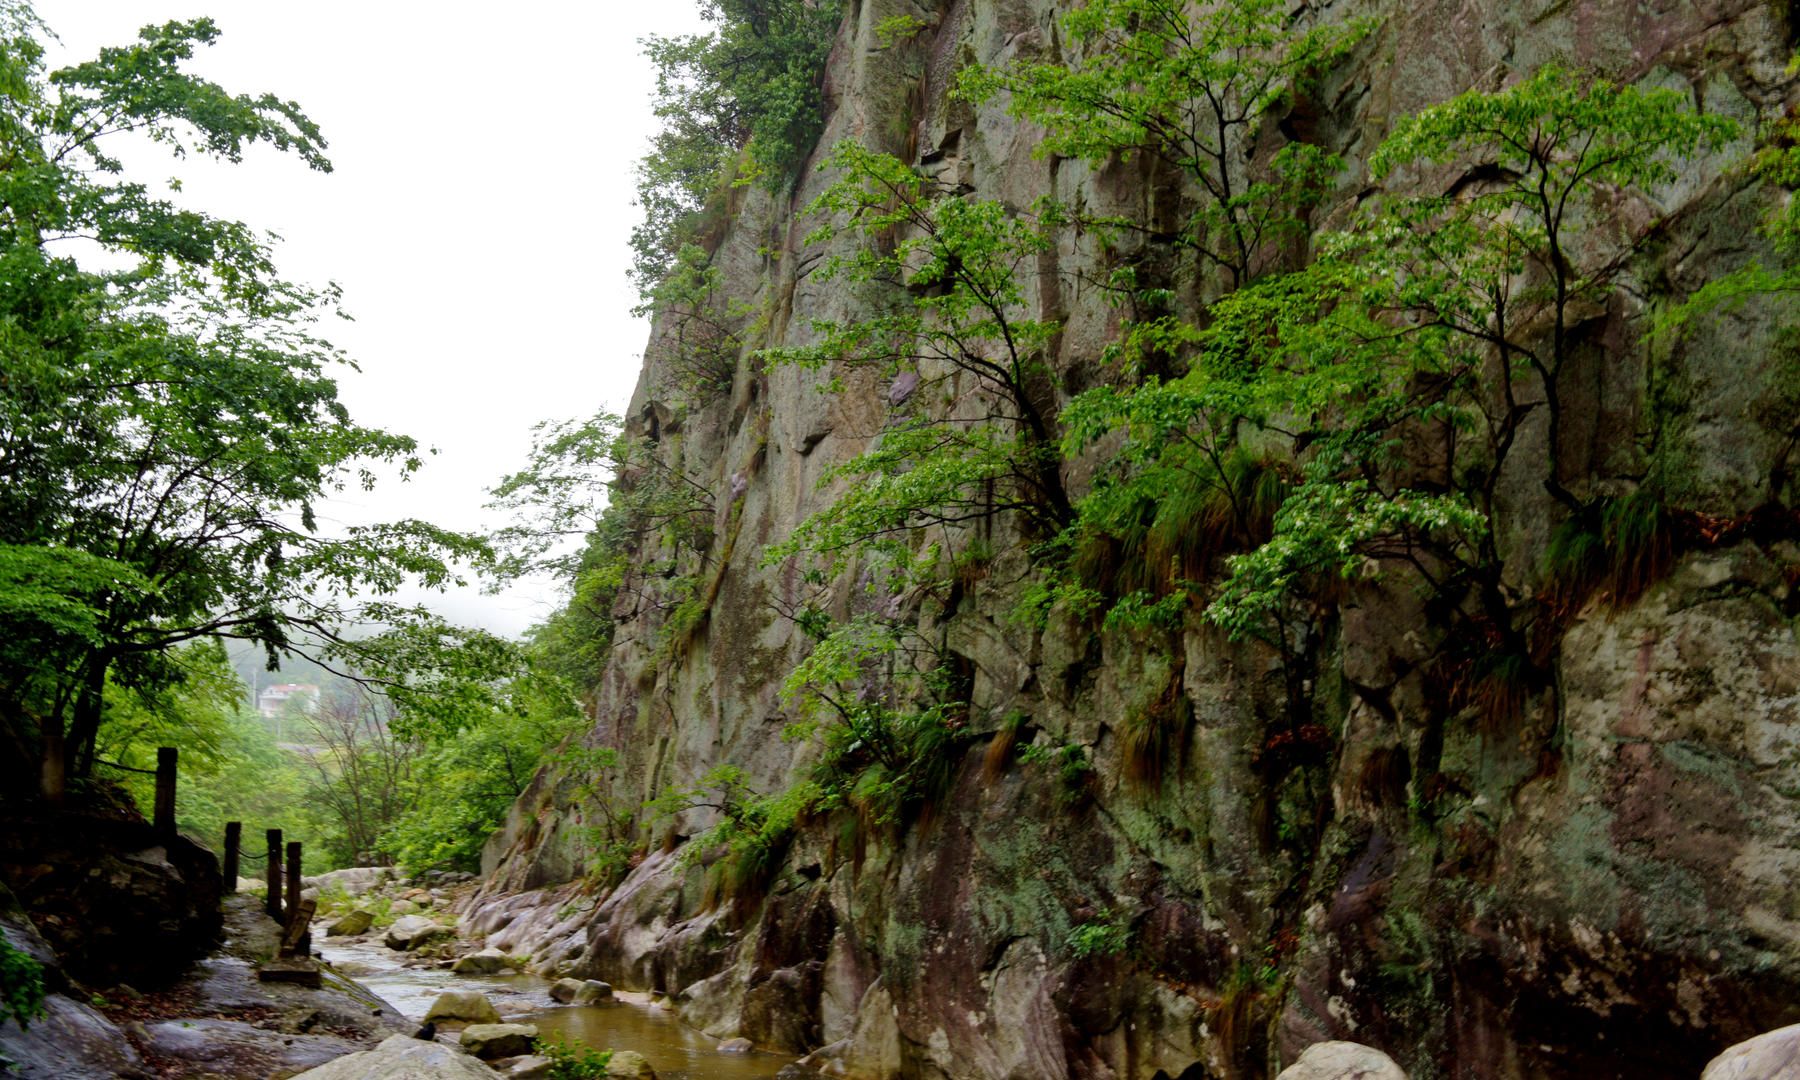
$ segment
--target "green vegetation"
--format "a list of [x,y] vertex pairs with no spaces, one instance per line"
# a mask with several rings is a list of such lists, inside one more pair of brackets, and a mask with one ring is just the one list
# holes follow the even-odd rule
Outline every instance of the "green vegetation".
[[0,1022],[12,1020],[24,1028],[32,1021],[44,1015],[43,1000],[45,993],[42,965],[0,937]]
[[1069,953],[1078,958],[1088,958],[1110,956],[1121,954],[1129,947],[1131,935],[1129,926],[1118,921],[1111,910],[1103,908],[1095,918],[1077,925],[1070,930],[1066,942]]
[[571,1044],[557,1034],[546,1038],[540,1037],[535,1042],[535,1053],[550,1060],[549,1080],[604,1080],[608,1075],[608,1066],[613,1053],[611,1049],[596,1051],[580,1043]]
[[[183,680],[177,650],[187,643],[222,637],[256,642],[274,657],[331,643],[352,650],[345,628],[383,616],[356,597],[390,594],[411,580],[435,587],[455,578],[455,561],[484,555],[481,542],[414,520],[322,533],[313,507],[336,491],[371,485],[377,467],[412,473],[422,462],[414,440],[354,423],[338,400],[334,372],[352,367],[317,331],[339,297],[279,277],[267,239],[249,227],[186,209],[130,176],[110,146],[125,132],[141,132],[170,150],[236,162],[257,143],[291,154],[312,169],[329,169],[320,132],[295,105],[270,95],[235,95],[182,69],[218,32],[206,19],[147,27],[135,42],[51,75],[43,71],[42,29],[27,6],[6,4],[0,21],[0,350],[6,357],[6,393],[0,397],[0,720],[11,749],[4,757],[10,786],[31,790],[44,760],[78,787],[92,775],[109,704],[132,694],[153,697]],[[98,246],[108,270],[85,267],[68,253],[74,237]]]
[[[1486,162],[1449,196],[1397,196],[1373,202],[1347,230],[1315,238],[1313,264],[1255,281],[1213,303],[1186,375],[1082,395],[1065,413],[1069,447],[1076,451],[1122,429],[1128,443],[1082,507],[1073,549],[1101,538],[1126,551],[1147,549],[1156,522],[1141,511],[1166,491],[1195,492],[1158,511],[1219,524],[1193,535],[1194,551],[1157,549],[1172,567],[1164,577],[1110,582],[1113,620],[1178,625],[1189,596],[1232,636],[1263,641],[1281,656],[1289,687],[1290,723],[1305,724],[1317,647],[1334,610],[1333,583],[1383,573],[1407,577],[1455,605],[1465,598],[1510,655],[1532,655],[1524,636],[1532,611],[1504,594],[1494,519],[1499,478],[1527,420],[1541,416],[1551,451],[1540,473],[1545,490],[1577,517],[1600,498],[1566,488],[1559,380],[1577,345],[1571,311],[1604,303],[1625,261],[1617,243],[1597,244],[1607,203],[1619,189],[1669,180],[1671,160],[1724,142],[1734,130],[1727,120],[1693,114],[1674,93],[1620,87],[1550,68],[1495,94],[1469,93],[1402,123],[1371,159],[1377,177],[1454,161]],[[1045,589],[1048,601],[1095,604],[1099,589],[1071,574]]]
[[[1369,30],[1363,21],[1297,32],[1280,0],[1248,0],[1197,9],[1182,0],[1090,0],[1063,17],[1072,58],[1068,63],[1020,63],[999,69],[971,68],[963,74],[961,92],[977,101],[1007,90],[1012,112],[1049,130],[1037,152],[1085,159],[1096,165],[1135,154],[1151,154],[1191,179],[1206,196],[1172,241],[1198,257],[1202,272],[1223,271],[1227,288],[1237,288],[1255,277],[1271,255],[1270,243],[1304,228],[1304,212],[1315,203],[1340,163],[1313,145],[1292,141],[1275,156],[1264,175],[1251,175],[1248,150],[1269,111],[1292,99]],[[1140,346],[1156,335],[1180,331],[1177,319],[1158,319],[1138,329]],[[1150,224],[1117,217],[1104,222],[1121,231],[1148,231]],[[1115,284],[1129,288],[1142,285],[1129,270]],[[1156,304],[1168,298],[1160,294],[1138,298]]]
[[1085,747],[1064,743],[1034,743],[1019,749],[1020,763],[1030,766],[1040,766],[1050,771],[1058,782],[1057,795],[1059,802],[1066,804],[1077,802],[1085,793],[1094,767]]
[[683,259],[685,250],[702,238],[704,217],[719,210],[731,183],[757,182],[773,190],[785,189],[815,144],[823,125],[822,83],[824,63],[840,18],[839,6],[796,0],[703,0],[700,14],[716,28],[703,34],[669,37],[651,36],[645,49],[657,72],[655,113],[663,125],[638,169],[639,202],[645,217],[631,238],[636,258],[633,276],[648,302],[655,303],[655,289]]
[[828,219],[809,239],[820,244],[842,237],[859,241],[849,253],[828,256],[813,277],[844,282],[876,313],[856,323],[815,322],[815,344],[763,351],[764,362],[834,370],[833,388],[842,389],[842,374],[864,368],[891,382],[888,399],[895,415],[873,448],[830,470],[821,483],[850,482],[849,491],[768,551],[769,563],[807,551],[835,565],[873,550],[904,551],[915,536],[939,528],[970,525],[1015,510],[1031,530],[1050,536],[1069,522],[1073,510],[1061,477],[1054,422],[1044,402],[1054,386],[1045,353],[1058,327],[1027,316],[1021,273],[1046,250],[1060,214],[1047,202],[1029,216],[996,202],[968,199],[938,185],[897,159],[844,142],[824,164],[842,174],[809,208]]

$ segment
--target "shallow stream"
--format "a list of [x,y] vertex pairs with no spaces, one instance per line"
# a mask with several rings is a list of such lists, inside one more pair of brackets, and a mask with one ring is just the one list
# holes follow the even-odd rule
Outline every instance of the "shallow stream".
[[644,995],[620,992],[617,1004],[601,1006],[561,1005],[549,999],[550,981],[525,973],[489,976],[459,975],[447,969],[402,967],[400,955],[376,941],[326,941],[317,948],[323,957],[413,1019],[422,1017],[438,994],[447,990],[477,990],[487,995],[506,1022],[534,1023],[546,1037],[554,1033],[597,1049],[633,1050],[644,1055],[662,1080],[771,1080],[790,1057],[761,1053],[719,1053],[716,1040],[681,1023],[668,1009],[652,1006]]

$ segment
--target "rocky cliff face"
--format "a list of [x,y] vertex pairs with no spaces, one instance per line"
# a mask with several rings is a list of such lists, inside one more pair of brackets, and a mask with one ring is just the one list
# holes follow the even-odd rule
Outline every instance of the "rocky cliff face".
[[[843,317],[859,301],[847,288],[817,281],[802,208],[827,180],[809,173],[789,198],[743,188],[709,239],[731,295],[766,313],[728,392],[696,393],[659,360],[660,323],[629,415],[630,432],[711,493],[712,537],[702,556],[642,551],[639,575],[689,574],[705,615],[674,636],[647,588],[621,590],[619,630],[588,740],[622,755],[597,795],[567,776],[541,775],[489,847],[489,878],[468,919],[492,941],[613,984],[669,992],[691,1024],[797,1052],[821,1047],[848,1075],[865,1077],[1264,1076],[1320,1039],[1350,1039],[1387,1049],[1415,1076],[1693,1075],[1722,1046],[1800,1018],[1800,664],[1795,542],[1765,535],[1691,554],[1625,610],[1592,605],[1573,615],[1554,663],[1555,681],[1500,724],[1448,706],[1419,668],[1433,616],[1409,590],[1362,584],[1340,604],[1311,693],[1321,732],[1307,745],[1269,745],[1269,719],[1281,710],[1274,660],[1194,623],[1173,650],[1073,622],[1036,632],[1009,618],[1026,555],[1004,519],[982,526],[993,557],[952,606],[917,612],[967,669],[974,706],[948,795],[924,819],[846,839],[824,823],[803,824],[766,891],[719,904],[705,893],[705,860],[681,855],[709,811],[638,820],[639,857],[616,889],[587,881],[584,865],[605,806],[630,808],[733,762],[765,793],[803,778],[817,751],[785,739],[779,683],[809,646],[790,618],[806,587],[792,568],[762,566],[762,551],[837,494],[818,479],[882,432],[890,387],[865,381],[823,393],[829,373],[754,365],[750,348],[807,341],[812,319]],[[1299,9],[1301,20],[1378,19],[1378,29],[1268,133],[1270,144],[1298,129],[1353,162],[1314,224],[1342,220],[1373,183],[1359,163],[1400,116],[1553,60],[1690,94],[1697,108],[1755,124],[1792,106],[1793,13],[1748,0],[1689,3],[1340,0]],[[1598,485],[1640,474],[1646,431],[1684,439],[1695,508],[1727,518],[1766,503],[1782,433],[1754,419],[1778,406],[1785,303],[1756,302],[1722,314],[1675,346],[1639,345],[1648,311],[1763,253],[1754,227],[1776,197],[1730,167],[1749,139],[1717,155],[1680,163],[1681,180],[1632,213],[1661,224],[1613,307],[1599,314],[1567,414],[1579,419],[1562,474]],[[1153,219],[1183,194],[1136,161],[1102,168],[1031,155],[1039,135],[996,106],[972,107],[948,93],[962,65],[1057,53],[1058,0],[855,0],[830,61],[827,144],[853,137],[1014,206],[1048,193],[1072,205]],[[1039,316],[1063,322],[1055,364],[1065,396],[1102,377],[1099,349],[1117,333],[1093,239],[1071,228],[1037,269]],[[1094,769],[1074,787],[1010,754],[1001,717],[1027,717],[1020,740],[1086,748]],[[1521,484],[1507,572],[1527,590],[1546,530]],[[1151,782],[1126,765],[1126,729],[1149,711],[1166,719],[1162,775]],[[874,26],[897,13],[929,21],[911,41],[883,43]],[[1679,408],[1650,413],[1654,386],[1679,386]],[[840,613],[862,602],[851,573],[834,597]]]

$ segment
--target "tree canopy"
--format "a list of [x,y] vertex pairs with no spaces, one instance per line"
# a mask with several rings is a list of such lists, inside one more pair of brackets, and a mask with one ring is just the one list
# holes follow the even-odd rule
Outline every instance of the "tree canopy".
[[185,207],[128,172],[117,146],[134,134],[179,156],[199,153],[234,163],[258,142],[290,154],[312,169],[329,170],[325,139],[297,105],[271,95],[238,95],[183,69],[219,33],[207,18],[146,27],[135,41],[68,69],[45,71],[42,27],[28,6],[9,2],[0,8],[0,501],[0,715],[13,763],[38,763],[40,747],[65,741],[71,776],[90,771],[108,685],[146,689],[180,680],[172,649],[201,638],[232,637],[260,642],[271,654],[345,638],[344,630],[366,617],[365,598],[390,594],[412,579],[433,587],[454,580],[455,560],[481,557],[482,543],[417,520],[321,531],[315,510],[337,491],[373,486],[379,469],[407,474],[421,467],[422,451],[412,438],[357,424],[339,400],[336,375],[355,367],[320,334],[320,322],[337,312],[338,292],[286,280],[275,269],[271,241],[248,226]]

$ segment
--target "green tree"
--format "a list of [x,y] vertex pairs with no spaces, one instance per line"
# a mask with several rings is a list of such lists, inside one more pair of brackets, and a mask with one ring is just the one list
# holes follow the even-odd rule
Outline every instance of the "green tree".
[[1613,231],[1615,200],[1673,178],[1671,162],[1727,141],[1731,122],[1694,113],[1672,92],[1640,90],[1547,68],[1495,94],[1468,93],[1401,123],[1371,161],[1380,178],[1457,161],[1464,176],[1445,196],[1387,196],[1343,233],[1319,238],[1317,260],[1306,269],[1260,281],[1219,301],[1193,370],[1182,379],[1097,395],[1068,411],[1077,441],[1125,425],[1132,441],[1114,483],[1141,496],[1182,466],[1183,456],[1221,446],[1254,447],[1281,460],[1293,479],[1264,541],[1229,560],[1229,577],[1214,595],[1201,579],[1182,583],[1184,594],[1212,596],[1207,614],[1236,635],[1262,637],[1297,661],[1316,646],[1332,579],[1403,568],[1479,631],[1466,636],[1514,657],[1529,656],[1520,607],[1503,588],[1497,535],[1498,483],[1528,418],[1541,412],[1549,444],[1544,460],[1531,462],[1548,493],[1575,516],[1594,512],[1601,499],[1568,490],[1562,472],[1560,379],[1575,347],[1574,312],[1605,310],[1619,278],[1648,235]]
[[[1085,159],[1096,165],[1140,152],[1157,156],[1191,180],[1203,197],[1174,242],[1198,255],[1207,268],[1224,272],[1228,289],[1244,285],[1259,272],[1266,243],[1295,228],[1339,164],[1333,156],[1303,142],[1290,142],[1260,175],[1252,170],[1252,144],[1266,116],[1352,47],[1370,28],[1362,21],[1298,30],[1281,0],[1248,0],[1197,6],[1182,0],[1089,0],[1063,17],[1071,59],[1064,63],[1023,61],[1001,68],[973,68],[963,74],[961,92],[980,101],[1004,90],[1010,111],[1048,130],[1037,152]],[[1118,218],[1114,226],[1150,231],[1146,224]]]
[[840,5],[806,0],[703,0],[699,12],[716,28],[703,34],[648,38],[644,49],[658,71],[654,110],[662,125],[638,171],[639,199],[645,219],[633,232],[634,278],[647,300],[685,247],[696,241],[701,213],[734,177],[757,181],[772,189],[786,188],[814,146],[824,123],[822,90],[824,63],[840,20]]
[[829,471],[822,483],[852,480],[852,487],[767,553],[771,562],[807,551],[836,561],[906,541],[916,530],[974,524],[1007,511],[1018,512],[1030,533],[1053,535],[1072,518],[1072,505],[1063,482],[1055,416],[1056,388],[1046,355],[1058,325],[1031,317],[1021,280],[1051,244],[1050,231],[1062,218],[1048,202],[1031,215],[948,191],[893,157],[847,142],[836,147],[825,165],[843,173],[812,205],[812,212],[831,216],[808,240],[823,244],[844,237],[856,241],[850,252],[831,255],[814,274],[858,289],[878,313],[856,322],[818,321],[813,344],[766,350],[762,355],[769,364],[833,369],[832,388],[841,388],[843,372],[870,369],[890,380],[889,401],[895,415],[871,449]]
[[[393,591],[411,577],[435,586],[453,578],[451,558],[480,556],[481,544],[417,521],[362,527],[329,537],[316,529],[314,505],[347,485],[370,486],[379,464],[410,472],[421,463],[413,440],[353,423],[337,399],[332,370],[350,365],[316,331],[338,297],[279,278],[267,243],[247,226],[184,209],[128,176],[108,145],[122,133],[137,132],[179,154],[196,152],[235,162],[255,142],[290,152],[315,169],[328,169],[320,132],[291,101],[231,94],[181,67],[218,34],[209,19],[147,27],[133,45],[103,50],[95,60],[46,75],[39,25],[28,7],[10,2],[0,14],[0,355],[6,356],[0,421],[0,612],[9,639],[0,653],[0,726],[17,752],[4,755],[13,770],[38,763],[40,744],[52,747],[47,775],[89,773],[109,687],[146,690],[179,680],[170,650],[188,642],[221,635],[259,641],[274,654],[335,637],[361,614],[356,596]],[[112,270],[87,268],[69,253],[77,239],[99,246]]]

